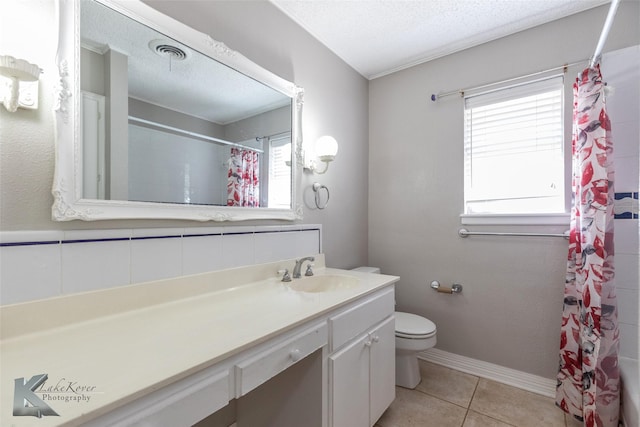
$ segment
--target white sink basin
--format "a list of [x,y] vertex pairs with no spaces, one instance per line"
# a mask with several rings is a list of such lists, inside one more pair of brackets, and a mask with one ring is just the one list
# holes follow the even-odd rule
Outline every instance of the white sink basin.
[[353,288],[360,285],[360,280],[355,277],[343,275],[322,275],[320,276],[315,276],[305,277],[298,279],[294,279],[289,285],[290,289],[300,292],[317,293],[344,290]]

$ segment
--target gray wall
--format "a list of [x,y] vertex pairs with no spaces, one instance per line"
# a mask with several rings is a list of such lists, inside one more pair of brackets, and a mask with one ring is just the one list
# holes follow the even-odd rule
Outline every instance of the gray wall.
[[[426,316],[437,324],[439,349],[549,378],[556,374],[567,245],[563,239],[482,237],[462,239],[457,234],[463,209],[463,105],[460,96],[452,96],[433,103],[429,98],[432,93],[470,87],[535,72],[588,58],[592,55],[609,7],[600,7],[371,81],[369,108],[370,157],[369,162],[369,261],[387,273],[401,276],[397,291],[398,308]],[[637,44],[639,40],[638,2],[622,2],[605,51]],[[449,285],[456,280],[465,286],[462,295],[437,294],[428,287],[433,279]],[[525,227],[525,231],[563,232],[568,226]],[[565,80],[570,85],[579,69],[573,67]],[[475,226],[476,230],[489,230],[490,226]]]
[[[303,121],[304,140],[312,141],[323,134],[333,135],[340,142],[340,151],[328,174],[321,176],[304,175],[302,187],[309,194],[311,184],[317,180],[331,188],[331,205],[324,211],[305,207],[303,223],[323,224],[324,244],[328,266],[351,267],[367,263],[367,185],[368,135],[367,120],[368,82],[289,19],[274,6],[265,1],[219,2],[151,1],[151,5],[181,20],[244,54],[255,62],[305,89]],[[26,0],[5,6],[13,13],[2,13],[2,34],[18,34],[22,32],[21,22],[28,22],[39,31],[39,37],[0,37],[0,51],[38,64],[45,71],[40,80],[40,108],[36,111],[21,110],[12,114],[0,107],[0,188],[2,200],[0,206],[0,231],[161,227],[199,227],[205,225],[220,226],[224,224],[205,224],[177,221],[116,221],[56,223],[50,220],[52,200],[51,191],[54,163],[53,89],[56,83],[55,51],[56,45],[54,2],[50,0]]]

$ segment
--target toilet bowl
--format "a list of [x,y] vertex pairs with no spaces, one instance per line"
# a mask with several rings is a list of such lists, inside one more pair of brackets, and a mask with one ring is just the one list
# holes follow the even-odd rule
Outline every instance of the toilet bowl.
[[[435,346],[436,342],[436,325],[428,319],[414,314],[402,312],[395,312],[396,384],[397,385],[406,388],[413,389],[420,383],[421,379],[417,356],[419,352],[426,350]],[[380,269],[375,267],[359,267],[353,270],[371,273],[380,273]]]
[[414,314],[402,312],[395,312],[396,325],[395,330],[396,356],[396,385],[411,389],[415,388],[421,381],[417,355],[420,352],[436,346],[436,325],[431,321],[423,317]]

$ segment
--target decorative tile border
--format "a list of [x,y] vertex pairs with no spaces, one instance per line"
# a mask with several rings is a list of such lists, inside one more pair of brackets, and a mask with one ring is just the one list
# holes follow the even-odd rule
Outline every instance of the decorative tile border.
[[238,226],[166,228],[8,231],[0,231],[0,269],[2,273],[2,285],[0,289],[0,305],[5,305],[84,292],[229,268],[233,268],[322,253],[322,224],[297,224],[276,226]]
[[639,219],[639,192],[620,192],[615,194],[614,209],[614,219]]
[[0,247],[47,245],[80,243],[126,241],[157,239],[185,238],[232,235],[244,235],[294,232],[303,231],[321,231],[321,226],[316,224],[302,224],[298,226],[267,226],[263,227],[257,226],[220,228],[216,229],[209,228],[205,229],[192,228],[180,229],[143,229],[121,230],[75,230],[63,232],[42,231],[44,232],[30,231],[0,232]]

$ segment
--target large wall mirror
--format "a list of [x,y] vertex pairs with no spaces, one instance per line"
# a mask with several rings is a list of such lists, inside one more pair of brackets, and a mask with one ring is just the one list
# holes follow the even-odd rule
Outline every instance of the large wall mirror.
[[302,89],[264,69],[223,44],[161,13],[141,2],[129,0],[59,0],[59,40],[57,61],[60,69],[60,84],[56,99],[57,149],[52,216],[57,221],[138,218],[154,218],[226,221],[261,219],[299,220],[302,210],[297,187],[301,171],[301,131]]

